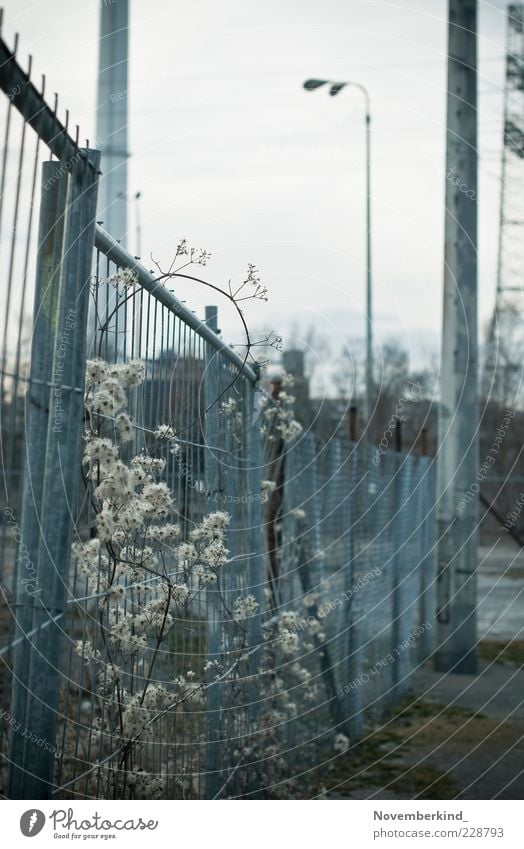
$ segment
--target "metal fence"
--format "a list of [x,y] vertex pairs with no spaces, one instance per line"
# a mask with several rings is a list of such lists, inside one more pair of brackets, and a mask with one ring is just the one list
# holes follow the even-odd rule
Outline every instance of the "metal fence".
[[0,85],[7,96],[0,207],[3,322],[1,418],[3,495],[1,534],[2,598],[2,793],[11,798],[265,798],[314,794],[318,768],[362,734],[367,721],[376,720],[407,690],[413,670],[432,652],[434,604],[434,473],[431,459],[378,451],[371,445],[321,440],[297,427],[285,386],[262,391],[258,372],[220,339],[214,306],[199,320],[162,282],[95,224],[99,154],[71,137],[4,43],[0,41]]

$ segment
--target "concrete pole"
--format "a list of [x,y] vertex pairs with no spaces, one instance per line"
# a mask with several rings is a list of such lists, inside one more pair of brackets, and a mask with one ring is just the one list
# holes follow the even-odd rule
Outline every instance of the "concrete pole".
[[128,141],[128,41],[129,7],[128,0],[113,0],[101,4],[100,21],[99,61],[97,100],[97,146],[101,153],[102,174],[99,189],[98,218],[104,222],[104,228],[125,247],[127,234],[127,175]]
[[477,0],[449,0],[447,130],[443,331],[441,365],[442,384],[439,416],[437,521],[438,527],[437,644],[434,667],[440,672],[476,673],[477,539],[478,393],[477,310],[477,35]]

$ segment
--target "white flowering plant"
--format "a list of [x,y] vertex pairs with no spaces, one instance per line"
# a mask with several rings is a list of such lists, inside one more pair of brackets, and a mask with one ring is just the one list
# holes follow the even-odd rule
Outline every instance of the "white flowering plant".
[[[92,510],[88,540],[77,539],[72,546],[72,559],[78,576],[96,613],[97,628],[91,640],[79,640],[75,649],[96,679],[96,695],[102,707],[98,721],[98,736],[91,745],[98,745],[101,757],[116,742],[119,747],[118,768],[110,767],[108,785],[124,799],[150,789],[153,798],[163,792],[157,776],[147,783],[147,772],[134,770],[135,752],[152,733],[150,722],[156,713],[183,703],[197,702],[222,668],[221,662],[196,670],[171,671],[169,685],[156,679],[156,669],[166,666],[161,656],[169,654],[170,638],[176,623],[188,616],[209,583],[218,584],[221,569],[227,568],[230,559],[225,537],[231,516],[222,510],[205,515],[184,540],[176,519],[173,494],[164,479],[166,445],[176,444],[177,436],[169,424],[160,425],[152,434],[158,454],[129,452],[135,426],[127,411],[127,391],[140,385],[145,377],[145,364],[136,360],[116,365],[97,359],[88,361],[86,371],[86,424],[83,472]],[[242,604],[238,598],[232,619],[241,629],[245,619],[256,611],[257,603],[250,597]]]
[[[288,779],[281,731],[300,713],[298,705],[312,704],[318,692],[311,673],[300,661],[300,652],[313,650],[319,632],[291,611],[265,612],[252,592],[239,590],[232,595],[227,573],[235,568],[228,547],[230,515],[222,510],[201,514],[190,530],[179,518],[174,494],[167,482],[171,455],[178,456],[181,443],[173,422],[154,423],[147,432],[132,419],[129,393],[138,391],[146,379],[146,364],[138,359],[111,364],[101,358],[103,336],[109,331],[113,311],[99,327],[98,357],[86,362],[85,435],[82,470],[90,508],[89,518],[72,547],[72,559],[83,599],[92,616],[90,628],[74,646],[87,678],[92,680],[92,728],[84,760],[92,765],[86,774],[111,798],[193,798],[199,794],[194,775],[204,771],[206,743],[205,711],[208,688],[227,682],[226,703],[236,709],[231,729],[239,765],[255,761],[259,785],[276,788],[267,794],[293,796],[293,784]],[[296,437],[302,429],[293,414],[292,379],[286,376],[280,396],[263,402],[262,431],[274,454],[261,484],[260,500],[270,502],[282,491],[278,467],[280,446]],[[172,761],[182,760],[176,779],[154,757],[158,726],[169,716],[174,723],[182,714],[187,735],[178,743],[174,734]],[[215,609],[220,649],[217,655],[200,644],[199,653],[186,649],[198,615],[205,609],[211,593],[221,609]],[[214,402],[239,446],[244,443],[245,411],[233,381]],[[251,264],[241,285],[224,292],[237,309],[246,332],[246,362],[255,343],[250,339],[239,303],[249,298],[268,300],[256,267]],[[206,265],[210,253],[192,248],[182,239],[168,271],[159,270],[159,284],[178,277],[199,280],[182,272],[187,265]],[[107,281],[119,292],[118,309],[139,292],[137,272],[124,268]],[[250,791],[253,769],[233,769],[237,792]],[[78,759],[78,740],[73,737],[65,758]],[[260,645],[253,645],[253,620],[261,621]],[[258,700],[257,719],[247,713],[253,698]],[[186,762],[184,749],[190,742],[193,760]],[[135,448],[137,431],[141,433],[142,451]]]
[[[88,538],[73,542],[72,559],[96,624],[89,639],[78,640],[75,650],[95,684],[96,705],[91,750],[103,764],[113,749],[114,757],[97,770],[103,777],[107,795],[123,798],[161,798],[166,796],[168,778],[148,768],[146,746],[154,744],[154,724],[167,714],[194,710],[204,703],[207,689],[227,670],[230,698],[244,706],[254,686],[261,699],[259,722],[244,734],[242,750],[259,751],[264,764],[263,782],[274,781],[284,768],[282,758],[267,759],[263,752],[267,745],[279,746],[279,727],[296,713],[298,700],[288,694],[299,686],[313,695],[308,672],[296,661],[301,635],[293,625],[291,613],[266,627],[256,669],[250,659],[249,622],[262,611],[253,593],[238,593],[231,602],[222,589],[222,571],[231,568],[227,539],[230,514],[220,510],[207,514],[183,536],[176,514],[173,494],[163,478],[166,466],[164,454],[178,439],[170,424],[159,425],[151,434],[156,453],[132,452],[136,426],[127,410],[127,394],[145,380],[145,366],[141,361],[113,364],[97,359],[88,361],[86,371],[86,426],[83,459],[83,473],[91,507]],[[187,621],[211,584],[222,607],[221,617],[234,632],[222,657],[206,661],[184,656],[181,668],[176,669],[180,657],[172,651],[177,625]],[[274,675],[276,659],[288,669],[284,675]]]

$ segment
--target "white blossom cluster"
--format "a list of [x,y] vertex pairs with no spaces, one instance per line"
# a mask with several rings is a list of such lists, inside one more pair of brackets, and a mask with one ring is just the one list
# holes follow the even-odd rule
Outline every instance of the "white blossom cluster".
[[[173,623],[173,616],[165,599],[162,595],[139,605],[120,605],[110,607],[108,614],[107,637],[116,648],[128,653],[146,649],[148,645],[148,637],[151,633],[156,636],[160,635],[163,630],[170,627]],[[183,585],[178,585],[174,587],[172,599],[174,604],[184,604],[187,599],[187,587]]]
[[126,363],[108,363],[100,359],[86,361],[86,380],[87,390],[85,402],[88,410],[91,414],[97,414],[114,419],[121,441],[131,441],[133,437],[132,421],[125,410],[127,403],[127,390],[139,386],[145,378],[145,364],[139,360],[132,360]]
[[334,748],[335,752],[340,753],[344,753],[348,750],[349,746],[349,740],[347,736],[342,733],[335,734],[334,743]]
[[157,711],[163,709],[172,697],[173,694],[161,685],[157,684],[151,684],[145,693],[139,691],[132,694],[124,692],[121,697],[125,704],[122,716],[122,724],[124,731],[121,736],[124,743],[138,737],[144,733],[150,720]]
[[302,601],[306,608],[311,608],[315,606],[319,597],[319,593],[312,591],[314,592],[309,592],[304,595]]
[[192,670],[188,670],[184,675],[180,675],[174,680],[177,688],[177,696],[179,700],[184,702],[185,706],[189,703],[194,706],[197,705],[203,701],[203,685],[190,679],[194,678],[195,674]]
[[[262,432],[266,434],[269,441],[274,440],[276,436],[279,436],[286,442],[290,441],[301,433],[302,427],[299,422],[295,419],[293,409],[294,397],[285,391],[280,391],[277,397],[270,397],[266,396],[261,399],[262,414],[264,421],[262,428]],[[281,384],[286,379],[286,385],[292,385],[293,378],[289,375],[285,375],[281,380]]]
[[[280,648],[285,655],[295,655],[301,647],[308,652],[314,649],[326,639],[326,635],[321,629],[321,622],[317,617],[310,615],[305,618],[299,615],[295,610],[284,610],[265,623],[265,630],[264,639],[266,643]],[[316,642],[311,640],[312,636],[316,638]],[[301,645],[301,637],[305,639]]]
[[166,780],[162,774],[155,774],[149,773],[140,768],[127,771],[126,779],[127,785],[131,788],[134,798],[139,799],[163,799]]
[[[171,425],[167,424],[161,424],[154,432],[154,434],[157,439],[171,441],[176,441],[176,435]],[[179,449],[178,443],[175,448]]]
[[302,520],[306,518],[306,513],[304,509],[300,508],[295,508],[290,511],[291,516],[297,520]]
[[230,515],[223,511],[217,511],[207,515],[190,533],[190,542],[184,543],[178,548],[178,555],[180,562],[185,564],[185,570],[194,572],[201,586],[217,581],[218,575],[218,570],[229,562],[229,551],[225,544],[225,534],[230,521]]
[[281,386],[284,390],[288,389],[292,389],[294,385],[294,376],[286,372],[283,372],[280,380]]
[[235,399],[229,399],[221,403],[220,408],[220,412],[223,414],[232,414],[236,412],[237,407],[237,403]]
[[279,639],[280,644],[283,650],[284,654],[289,655],[295,654],[299,646],[299,638],[297,633],[286,628],[282,628],[280,632]]
[[261,480],[261,499],[262,503],[267,503],[270,499],[271,494],[276,490],[277,485],[275,481],[269,480]]
[[[145,378],[144,363],[135,360],[125,364],[109,364],[99,359],[87,363],[87,388],[86,405],[97,425],[87,432],[83,462],[87,467],[87,477],[94,483],[93,493],[98,510],[95,524],[99,541],[116,547],[116,555],[138,534],[157,543],[170,543],[178,536],[178,527],[168,520],[173,508],[172,494],[166,483],[157,480],[157,475],[163,472],[166,460],[142,454],[133,457],[128,466],[121,461],[115,437],[122,443],[134,434],[122,425],[123,409],[127,403],[126,390],[139,385]],[[99,435],[105,420],[98,422],[96,414],[102,412],[115,417],[117,433],[110,431],[111,437]],[[149,566],[153,566],[152,551],[144,549],[138,559],[135,554],[127,558],[132,571],[149,557]],[[156,434],[162,438],[173,438],[174,434],[169,426],[162,426]]]
[[276,487],[276,482],[272,480],[262,480],[261,483],[261,491],[271,493],[275,491]]
[[233,607],[233,618],[238,622],[242,621],[256,614],[259,607],[259,604],[251,593],[250,594],[244,597],[240,596],[236,600]]

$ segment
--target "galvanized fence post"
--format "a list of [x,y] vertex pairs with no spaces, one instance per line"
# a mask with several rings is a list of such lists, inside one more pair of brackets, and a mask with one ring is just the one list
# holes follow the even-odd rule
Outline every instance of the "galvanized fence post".
[[[392,652],[398,649],[400,638],[401,595],[400,588],[400,555],[399,550],[402,540],[402,527],[403,507],[398,505],[402,498],[402,458],[398,453],[395,458],[393,489],[394,496],[393,501],[393,511],[397,513],[393,521],[392,548],[393,548],[391,564],[392,574],[391,632],[392,646]],[[391,669],[391,688],[389,696],[392,702],[398,697],[399,689],[399,663],[396,656]]]
[[423,464],[421,509],[422,517],[419,530],[420,540],[420,577],[419,618],[421,626],[427,624],[418,641],[418,661],[421,665],[432,655],[434,644],[434,635],[432,631],[434,627],[436,614],[436,558],[435,535],[436,522],[435,507],[435,478],[433,467],[429,465],[429,458],[420,458],[419,463]]
[[[261,713],[260,692],[258,676],[262,663],[262,622],[265,606],[263,573],[265,552],[265,535],[261,487],[263,463],[262,458],[262,437],[260,429],[260,412],[256,408],[258,389],[245,377],[244,385],[246,421],[245,426],[246,473],[244,477],[247,487],[248,508],[247,513],[248,525],[247,529],[249,549],[246,592],[253,595],[258,605],[257,612],[249,618],[247,623],[249,648],[253,651],[249,658],[248,672],[250,679],[248,690],[248,705],[247,709],[250,735],[256,734]],[[247,790],[251,799],[260,798],[260,772],[257,764],[252,765],[246,764]]]
[[[346,712],[350,734],[353,739],[360,735],[363,725],[363,707],[361,690],[355,686],[363,672],[362,655],[362,626],[359,620],[359,602],[357,593],[356,597],[351,596],[351,601],[348,611],[347,642],[346,683],[342,690],[345,694]],[[358,471],[358,452],[354,446],[347,462],[348,466],[345,482],[347,489],[345,496],[345,509],[344,514],[347,518],[348,534],[348,555],[344,569],[346,586],[352,589],[356,576],[355,560],[357,552],[356,527],[356,518],[358,514],[358,489],[357,485]]]
[[[220,372],[219,353],[207,342],[205,352],[204,397],[205,408],[204,435],[205,458],[204,463],[206,497],[211,498],[221,492],[220,467],[216,453],[220,432],[218,403],[215,403],[220,393]],[[221,742],[220,738],[221,728],[222,684],[217,684],[210,687],[207,693],[207,754],[206,795],[208,799],[213,799],[221,789]],[[220,660],[222,641],[222,629],[219,593],[214,584],[208,584],[206,588],[206,651],[208,660],[212,662]],[[218,329],[218,312],[216,306],[206,306],[205,313],[206,324],[216,333]]]
[[[294,486],[300,485],[299,503],[306,504],[308,526],[303,530],[297,570],[303,595],[311,593],[313,589],[313,582],[311,574],[311,566],[314,561],[314,556],[320,546],[320,530],[322,518],[319,501],[318,470],[318,459],[315,440],[312,434],[302,438],[302,467],[299,477]],[[327,708],[331,717],[333,732],[348,732],[348,726],[340,693],[337,687],[335,668],[333,660],[333,646],[336,640],[326,638],[323,643],[314,637],[322,681],[325,691]],[[318,616],[318,607],[316,601],[309,609],[312,616]]]
[[[263,562],[265,542],[263,530],[263,513],[261,504],[262,454],[262,445],[259,420],[256,408],[257,389],[246,378],[245,383],[247,420],[246,425],[246,455],[248,494],[249,542],[248,579],[247,592],[254,596],[258,605],[257,613],[248,620],[248,632],[250,648],[258,648],[250,657],[250,674],[255,677],[260,667],[262,638],[262,619],[264,604]],[[251,722],[255,723],[259,715],[258,689],[254,679],[251,691],[250,716]]]
[[394,502],[393,509],[396,513],[393,537],[393,556],[392,563],[393,575],[392,598],[392,648],[395,658],[392,668],[392,686],[389,699],[395,701],[406,687],[405,680],[410,672],[405,661],[409,656],[407,651],[401,649],[402,644],[409,636],[409,618],[406,611],[414,602],[408,598],[409,562],[407,566],[406,545],[408,534],[407,512],[409,505],[413,473],[413,457],[397,454],[394,488]]
[[23,761],[16,766],[24,773],[22,798],[39,799],[49,797],[53,786],[55,736],[61,680],[60,666],[62,638],[61,618],[64,612],[69,578],[70,550],[73,521],[72,507],[77,489],[82,450],[84,374],[89,288],[96,213],[99,151],[86,150],[83,157],[71,168],[67,204],[60,297],[54,336],[53,373],[58,379],[51,395],[47,432],[46,461],[42,491],[41,541],[39,547],[37,580],[41,592],[35,600],[33,627],[37,629],[30,648],[30,664],[26,671],[27,689],[26,725],[31,734],[44,743],[25,750]]
[[[38,555],[47,434],[51,388],[53,380],[52,351],[49,341],[53,339],[57,317],[68,176],[60,162],[48,161],[42,165],[40,213],[34,303],[31,360],[28,390],[26,397],[26,425],[25,458],[20,525],[20,535],[15,578],[13,677],[11,708],[11,716],[22,728],[26,728],[27,687],[23,679],[29,667],[31,645],[26,636],[32,628],[35,599],[42,592],[37,582]],[[18,766],[26,761],[25,751],[33,746],[21,732],[11,734],[10,758],[13,765],[10,776],[10,798],[20,798],[24,791],[24,772]]]

